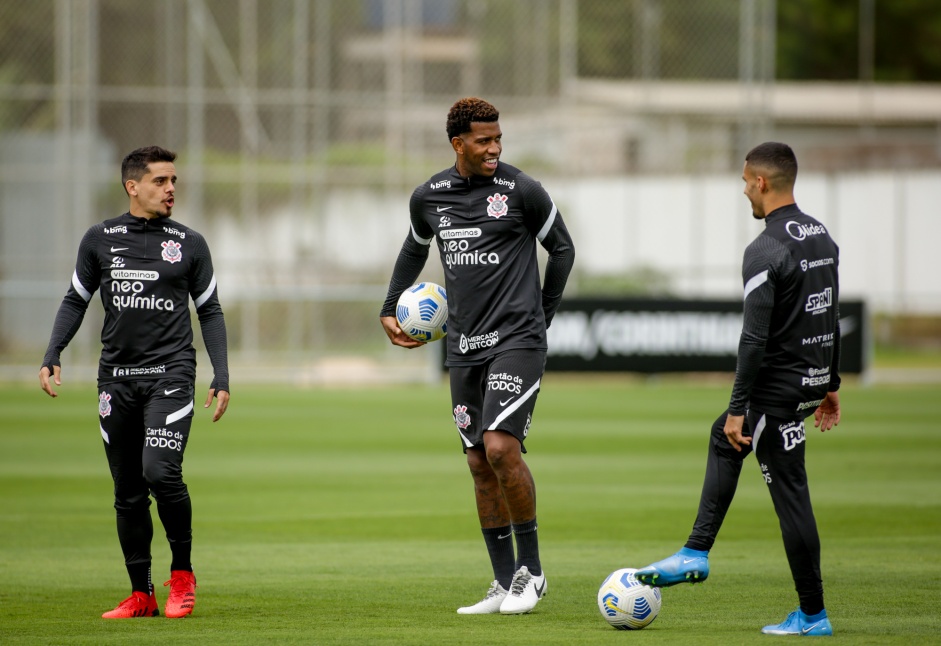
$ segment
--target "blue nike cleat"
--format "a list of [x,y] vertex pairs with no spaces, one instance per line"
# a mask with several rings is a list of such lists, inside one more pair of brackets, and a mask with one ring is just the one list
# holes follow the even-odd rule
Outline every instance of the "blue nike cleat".
[[799,609],[790,613],[782,624],[766,626],[762,629],[761,633],[772,635],[826,636],[833,636],[833,631],[825,609],[814,615],[807,615]]
[[709,574],[708,551],[695,550],[684,547],[674,555],[640,569],[634,573],[634,577],[643,584],[656,587],[666,587],[686,582],[693,583],[699,583],[705,580]]

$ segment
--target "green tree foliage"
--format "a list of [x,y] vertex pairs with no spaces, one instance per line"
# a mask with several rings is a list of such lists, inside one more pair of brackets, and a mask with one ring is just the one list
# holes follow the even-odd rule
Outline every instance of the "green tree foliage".
[[[860,0],[778,0],[777,5],[777,78],[781,80],[857,80],[859,76]],[[875,81],[941,82],[941,3],[936,0],[874,0],[874,39],[873,62]]]
[[[622,78],[737,78],[741,0],[686,1],[682,0],[580,0],[578,7],[578,74],[589,77]],[[777,75],[780,80],[855,80],[859,78],[860,34],[860,0],[777,0]],[[941,82],[941,0],[874,0],[874,81]]]
[[776,75],[779,80],[844,80],[857,78],[859,66],[858,59],[858,33],[859,13],[858,0],[789,0],[777,3],[777,66]]
[[941,82],[941,3],[936,0],[877,0],[875,8],[875,81]]
[[622,78],[632,76],[632,61],[629,55],[630,35],[633,24],[633,2],[583,3],[579,4],[578,27],[578,60],[580,76]]

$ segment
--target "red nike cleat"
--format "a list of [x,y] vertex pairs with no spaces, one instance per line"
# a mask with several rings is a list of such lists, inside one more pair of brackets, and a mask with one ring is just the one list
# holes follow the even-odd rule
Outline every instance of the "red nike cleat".
[[155,596],[152,592],[149,594],[138,591],[134,591],[131,596],[124,600],[113,610],[103,614],[101,618],[112,619],[119,619],[143,617],[154,617],[159,616],[159,610]]
[[169,618],[180,618],[191,614],[195,605],[195,596],[196,580],[193,572],[184,570],[173,570],[170,578],[163,586],[170,586],[170,592],[165,607],[165,616]]

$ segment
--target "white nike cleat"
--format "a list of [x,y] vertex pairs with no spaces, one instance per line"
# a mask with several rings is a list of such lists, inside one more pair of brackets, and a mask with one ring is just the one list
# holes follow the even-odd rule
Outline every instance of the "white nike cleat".
[[500,612],[502,602],[507,597],[508,593],[499,583],[497,580],[494,580],[484,598],[479,602],[471,606],[463,607],[457,609],[457,613],[466,615],[477,614],[494,614]]
[[532,575],[526,566],[521,566],[514,575],[509,592],[503,600],[499,610],[501,614],[523,614],[531,611],[546,593],[547,585],[545,574],[537,576]]

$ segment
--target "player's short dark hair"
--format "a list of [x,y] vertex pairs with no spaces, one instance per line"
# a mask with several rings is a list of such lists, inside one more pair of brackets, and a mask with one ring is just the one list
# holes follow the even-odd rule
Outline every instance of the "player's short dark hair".
[[156,162],[172,162],[176,160],[177,154],[173,152],[158,146],[149,146],[136,149],[125,156],[122,162],[121,170],[122,178],[122,185],[126,187],[126,182],[130,179],[138,181],[145,175],[149,164]]
[[786,144],[777,142],[765,142],[755,147],[746,154],[745,161],[752,166],[763,169],[772,188],[776,190],[792,188],[795,184],[798,168],[797,159],[791,147]]
[[472,122],[482,122],[491,123],[499,120],[499,112],[493,105],[482,99],[475,97],[468,97],[458,100],[451,108],[447,117],[446,129],[449,141],[455,137],[470,131]]

